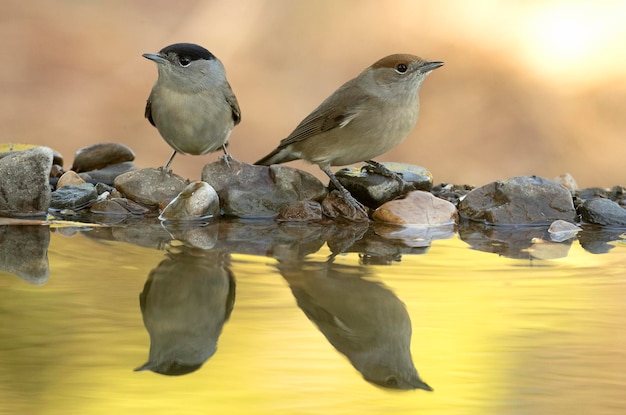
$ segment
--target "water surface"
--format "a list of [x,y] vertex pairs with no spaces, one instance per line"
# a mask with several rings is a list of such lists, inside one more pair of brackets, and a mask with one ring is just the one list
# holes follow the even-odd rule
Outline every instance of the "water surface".
[[[402,236],[376,229],[314,225],[288,226],[250,222],[213,224],[199,228],[166,230],[156,223],[117,227],[76,228],[37,226],[2,226],[0,234],[0,414],[134,414],[138,413],[303,414],[461,414],[622,414],[626,412],[626,245],[616,229],[603,239],[591,230],[563,243],[531,243],[536,234],[499,230]],[[430,393],[420,381],[435,389]]]

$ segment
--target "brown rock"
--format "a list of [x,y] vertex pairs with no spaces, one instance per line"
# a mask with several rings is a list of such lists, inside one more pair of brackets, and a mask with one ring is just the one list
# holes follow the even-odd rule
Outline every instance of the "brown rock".
[[388,223],[436,226],[453,223],[458,221],[458,214],[456,209],[453,204],[447,201],[434,197],[431,193],[422,191],[414,191],[407,194],[405,198],[391,201],[384,204],[373,212],[372,218],[376,221]]
[[132,150],[123,144],[117,143],[101,143],[83,148],[76,152],[72,169],[77,172],[82,172],[101,169],[107,166],[134,160],[135,156]]
[[86,183],[76,172],[70,170],[64,173],[59,179],[57,183],[56,189],[60,188],[67,185],[78,185]]

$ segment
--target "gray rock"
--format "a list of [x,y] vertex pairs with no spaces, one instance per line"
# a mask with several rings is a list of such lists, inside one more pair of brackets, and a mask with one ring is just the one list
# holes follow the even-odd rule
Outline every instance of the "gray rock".
[[133,171],[137,170],[136,166],[131,162],[122,162],[124,163],[113,164],[97,170],[90,170],[79,174],[81,177],[92,182],[101,182],[107,184],[113,184],[116,177],[122,174]]
[[114,184],[117,189],[129,199],[144,205],[164,207],[180,193],[188,183],[185,179],[170,172],[166,173],[159,169],[147,168],[125,173],[115,178]]
[[219,161],[208,164],[203,168],[201,179],[213,187],[219,195],[222,210],[225,216],[267,218],[276,216],[286,207],[296,202],[306,200],[320,200],[326,193],[326,188],[320,181],[311,174],[286,166],[279,165],[265,166],[258,166],[246,164],[233,159],[227,164],[221,158]]
[[616,203],[608,199],[598,198],[585,201],[579,209],[583,221],[593,224],[615,226],[622,226],[626,225],[626,210]]
[[469,219],[486,223],[502,225],[509,224],[545,224],[559,219],[572,222],[575,218],[576,214],[570,192],[562,186],[550,180],[534,176],[523,176],[491,183],[470,192],[459,205],[459,213]]
[[437,198],[428,192],[420,191],[412,191],[403,198],[390,201],[384,204],[371,214],[374,221],[397,224],[406,224],[428,226],[436,226],[445,225],[458,222],[458,214],[456,208],[452,203],[442,199]]
[[73,209],[71,210],[81,209],[97,199],[97,193],[94,185],[89,183],[83,183],[85,184],[73,185],[66,185],[58,189],[52,193],[50,207],[54,209]]
[[9,216],[36,216],[45,215],[50,205],[51,192],[49,184],[49,178],[53,157],[52,149],[45,147],[36,147],[31,149],[13,153],[0,160],[0,215]]
[[185,187],[182,192],[171,201],[163,210],[159,218],[162,220],[187,221],[193,221],[204,220],[220,215],[219,197],[216,192],[208,183],[201,181],[194,181]]
[[101,143],[80,149],[76,152],[72,169],[77,172],[84,172],[94,170],[99,170],[111,165],[116,164],[133,161],[135,156],[132,150],[123,144],[117,143]]
[[431,191],[433,181],[431,173],[422,167],[403,163],[385,162],[380,164],[392,173],[395,173],[400,180],[381,173],[374,167],[368,165],[362,168],[347,167],[337,171],[336,177],[353,196],[368,207],[375,208],[410,191],[419,190]]

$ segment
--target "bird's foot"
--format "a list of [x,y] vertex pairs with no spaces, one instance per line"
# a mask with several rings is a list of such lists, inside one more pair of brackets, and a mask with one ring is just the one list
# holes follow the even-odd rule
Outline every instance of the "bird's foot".
[[367,165],[362,167],[362,171],[364,170],[368,172],[378,174],[384,177],[390,178],[394,180],[398,183],[400,191],[404,191],[406,184],[401,174],[394,172],[390,170],[385,166],[381,163],[373,160],[366,160]]

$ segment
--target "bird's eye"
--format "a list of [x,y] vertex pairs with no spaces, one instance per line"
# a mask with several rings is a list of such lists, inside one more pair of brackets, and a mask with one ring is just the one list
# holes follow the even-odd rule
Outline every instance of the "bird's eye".
[[188,57],[186,56],[182,56],[180,57],[179,58],[179,62],[181,66],[186,67],[190,64],[192,60]]
[[405,73],[408,69],[407,65],[402,63],[399,64],[395,67],[397,68],[395,68],[398,73]]

